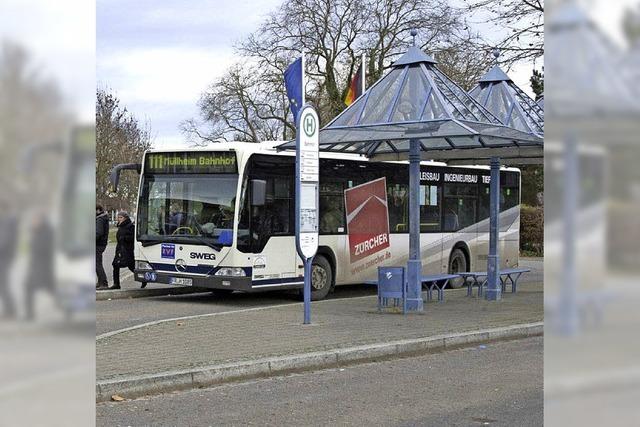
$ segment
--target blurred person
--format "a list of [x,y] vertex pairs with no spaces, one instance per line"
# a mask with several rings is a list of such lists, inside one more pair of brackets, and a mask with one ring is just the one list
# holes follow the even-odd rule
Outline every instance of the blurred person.
[[98,204],[96,206],[96,245],[95,249],[97,282],[96,287],[98,289],[106,289],[108,286],[107,277],[103,265],[102,257],[108,243],[109,227],[109,222],[108,213],[104,211],[102,205]]
[[[118,230],[116,234],[116,238],[117,244],[114,259],[112,263],[113,267],[113,285],[107,289],[120,289],[120,268],[127,268],[132,272],[134,272],[135,261],[134,256],[134,244],[135,228],[128,213],[124,211],[120,211],[117,215]],[[141,286],[143,289],[147,284],[143,282]]]
[[30,266],[25,285],[26,294],[25,299],[26,318],[31,321],[34,317],[34,298],[37,290],[46,290],[53,296],[55,292],[55,286],[53,266],[54,248],[54,236],[53,229],[49,221],[44,212],[38,212],[33,218],[30,228]]
[[167,234],[172,234],[176,232],[180,228],[186,225],[186,215],[183,211],[180,203],[173,203],[171,206],[171,211],[169,219],[169,223],[168,227]]
[[11,293],[10,286],[9,273],[15,256],[17,243],[17,219],[10,210],[5,200],[0,200],[0,299],[2,299],[3,309],[2,316],[5,318],[15,318],[16,314],[15,304]]

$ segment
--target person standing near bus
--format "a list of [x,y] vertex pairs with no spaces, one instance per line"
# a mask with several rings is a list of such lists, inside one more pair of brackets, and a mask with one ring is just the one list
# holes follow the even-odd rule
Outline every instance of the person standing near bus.
[[30,266],[25,283],[25,313],[27,320],[34,320],[34,309],[35,295],[38,290],[46,290],[51,296],[55,296],[54,267],[53,261],[54,255],[54,231],[45,211],[39,211],[34,214],[30,226],[30,259],[29,264]]
[[100,204],[96,204],[96,253],[95,251],[96,258],[96,269],[97,281],[96,288],[99,289],[108,287],[107,278],[103,265],[102,259],[104,251],[105,251],[108,243],[109,225],[109,220],[108,215]]
[[9,209],[6,201],[0,199],[0,299],[2,300],[3,308],[2,317],[11,319],[16,317],[16,309],[12,294],[11,295],[9,273],[15,256],[17,243],[17,222],[16,218]]
[[[127,212],[121,211],[117,215],[118,230],[116,234],[117,244],[114,259],[112,263],[113,267],[113,285],[107,289],[120,289],[120,268],[127,268],[134,273],[135,260],[134,255],[134,245],[135,227]],[[143,288],[147,283],[142,283]]]

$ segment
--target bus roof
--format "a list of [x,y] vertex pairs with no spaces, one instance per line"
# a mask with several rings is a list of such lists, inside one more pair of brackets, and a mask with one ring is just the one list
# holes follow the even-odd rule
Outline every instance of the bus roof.
[[[266,141],[258,143],[231,141],[233,142],[217,142],[209,144],[205,146],[187,147],[181,146],[157,148],[148,149],[145,153],[186,152],[211,151],[236,151],[242,157],[249,156],[256,153],[263,154],[275,154],[285,156],[295,156],[296,152],[291,150],[279,151],[275,148],[287,141]],[[371,161],[366,157],[358,154],[327,152],[320,151],[320,158],[351,160],[367,162]],[[455,167],[488,170],[491,167],[484,165],[456,165]],[[442,166],[447,166],[445,162],[429,161],[421,161],[421,165]],[[501,170],[519,171],[519,168],[507,167],[502,167]],[[384,163],[391,163],[406,164],[409,162],[403,161],[387,161]]]

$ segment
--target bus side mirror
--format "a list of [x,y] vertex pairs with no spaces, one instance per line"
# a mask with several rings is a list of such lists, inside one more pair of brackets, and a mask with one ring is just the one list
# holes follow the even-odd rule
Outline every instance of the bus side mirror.
[[264,206],[266,199],[266,180],[260,180],[254,179],[250,181],[251,185],[251,206]]
[[112,170],[110,174],[110,179],[111,189],[113,192],[117,192],[118,184],[119,184],[120,174],[122,170],[135,170],[139,174],[141,171],[142,165],[139,163],[131,163],[127,164],[119,164],[115,166]]

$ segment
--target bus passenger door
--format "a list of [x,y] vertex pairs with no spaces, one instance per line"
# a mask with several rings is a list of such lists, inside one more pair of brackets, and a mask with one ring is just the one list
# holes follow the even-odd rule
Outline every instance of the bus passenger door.
[[293,191],[292,187],[293,181],[291,176],[277,176],[266,174],[262,177],[266,182],[266,197],[264,206],[252,206],[251,230],[253,261],[253,288],[275,289],[299,281],[297,271],[297,258],[295,244],[295,228],[293,215],[294,207]]

